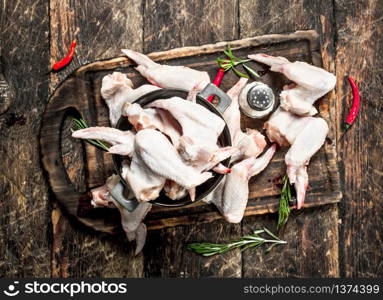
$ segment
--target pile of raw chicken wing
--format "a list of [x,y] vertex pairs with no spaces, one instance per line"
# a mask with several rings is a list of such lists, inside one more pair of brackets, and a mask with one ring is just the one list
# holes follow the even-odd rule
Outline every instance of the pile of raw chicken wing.
[[[280,95],[280,105],[264,125],[268,139],[273,143],[266,151],[267,143],[264,135],[253,129],[241,130],[240,119],[239,98],[249,79],[241,78],[227,93],[232,102],[223,114],[224,120],[195,102],[196,93],[204,88],[210,81],[208,73],[181,66],[170,66],[158,64],[145,55],[129,50],[122,50],[124,54],[137,64],[136,69],[152,84],[146,84],[134,89],[132,83],[124,74],[117,72],[104,76],[102,83],[101,94],[109,108],[111,127],[92,127],[73,132],[73,137],[84,139],[96,139],[104,141],[111,145],[109,152],[131,158],[123,162],[122,175],[129,185],[133,194],[140,204],[134,211],[129,212],[110,196],[109,192],[120,180],[117,175],[110,176],[104,186],[92,190],[94,207],[117,207],[121,214],[122,226],[129,240],[136,240],[136,253],[140,252],[145,244],[146,236],[146,226],[142,221],[151,207],[150,200],[156,199],[162,189],[169,198],[176,200],[184,197],[188,194],[193,201],[196,187],[212,177],[213,172],[227,174],[218,186],[204,201],[214,204],[228,222],[237,223],[242,220],[248,200],[248,181],[267,167],[275,152],[277,145],[290,147],[285,157],[289,182],[295,186],[297,197],[297,209],[302,208],[308,183],[307,166],[310,159],[322,146],[328,132],[328,126],[325,120],[319,117],[312,117],[318,112],[313,105],[315,101],[334,88],[336,79],[334,75],[320,68],[298,61],[292,63],[282,57],[275,57],[263,54],[249,55],[250,59],[270,66],[271,71],[283,73],[293,83],[285,87]],[[143,95],[161,88],[174,88],[189,91],[187,100],[176,97],[156,100],[145,107],[133,102]],[[232,147],[220,147],[217,141],[225,126],[225,121],[229,129],[232,139]],[[134,126],[131,131],[123,131],[113,128],[122,115]],[[229,168],[219,163],[231,156],[231,167]]]

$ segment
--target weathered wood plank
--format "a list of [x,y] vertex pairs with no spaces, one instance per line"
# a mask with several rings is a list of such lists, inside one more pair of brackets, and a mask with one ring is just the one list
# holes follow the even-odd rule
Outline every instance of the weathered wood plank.
[[383,82],[382,74],[383,42],[383,1],[363,1],[353,2],[336,0],[335,4],[337,20],[336,24],[337,28],[336,66],[337,74],[337,101],[339,126],[341,126],[341,121],[345,119],[352,102],[352,93],[346,76],[352,76],[359,85],[362,99],[360,114],[353,127],[338,145],[340,165],[344,173],[344,200],[341,206],[341,214],[342,224],[340,234],[340,252],[342,256],[341,275],[349,277],[381,277],[383,273],[383,219],[382,215],[383,207],[382,187],[383,180],[382,139],[383,134],[382,111],[382,98],[381,93]]
[[[67,49],[73,39],[77,39],[78,44],[74,60],[69,67],[57,74],[52,74],[51,78],[50,91],[54,89],[56,85],[76,68],[87,62],[119,55],[121,48],[128,47],[140,51],[142,50],[142,21],[141,4],[137,1],[106,2],[102,1],[80,2],[52,0],[50,4],[51,44],[50,60],[51,64],[65,56]],[[52,213],[53,235],[52,258],[52,277],[141,277],[143,273],[143,255],[134,256],[132,244],[128,242],[123,233],[113,236],[107,236],[88,230],[76,222],[69,222],[66,216],[62,216],[59,206],[55,205]],[[81,171],[83,159],[79,155],[79,144],[72,144],[69,138],[69,124],[64,136],[63,142],[64,161],[70,178],[76,183],[80,190],[84,191],[86,186]],[[89,185],[105,176],[104,171],[99,169],[94,169],[93,176]],[[100,123],[105,122],[105,116],[96,115]],[[95,151],[94,147],[89,147],[86,151]]]
[[78,222],[72,221],[68,221],[66,217],[62,217],[60,209],[57,208],[52,211],[52,219],[54,235],[52,250],[52,277],[73,277],[77,278],[82,277],[96,277],[105,278],[128,277],[143,277],[143,254],[136,256],[134,254],[134,245],[128,242],[123,232],[113,235],[107,235],[90,230]]
[[50,241],[48,189],[40,164],[38,135],[41,117],[47,98],[48,82],[45,74],[49,61],[49,47],[48,32],[49,28],[48,1],[0,1],[0,60],[3,84],[7,84],[8,94],[11,99],[7,105],[8,110],[0,116],[0,164],[1,168],[0,181],[0,277],[50,277]]
[[[145,21],[144,32],[144,53],[151,52],[157,50],[164,50],[181,46],[198,45],[214,42],[220,40],[232,40],[238,38],[237,1],[226,1],[222,0],[214,1],[167,1],[151,0],[144,3],[144,17]],[[207,260],[191,254],[185,248],[186,241],[207,241],[214,242],[237,238],[240,234],[240,225],[230,225],[221,221],[209,224],[193,225],[173,228],[150,232],[145,251],[145,275],[149,277],[156,276],[195,277],[214,276],[241,277],[241,253],[233,251],[224,256]]]
[[[338,277],[338,258],[331,253],[338,251],[338,236],[337,231],[334,232],[333,223],[337,218],[337,211],[327,204],[326,206],[308,209],[299,212],[294,211],[291,216],[288,224],[278,235],[281,239],[286,240],[289,244],[275,247],[269,252],[260,249],[256,250],[248,250],[242,253],[244,270],[242,277]],[[243,222],[243,233],[250,233],[255,229],[266,227],[274,232],[276,231],[276,215],[268,214],[257,218],[256,220],[249,218]]]
[[[323,47],[329,53],[322,58],[326,69],[334,70],[333,35],[338,34],[337,74],[340,79],[337,85],[337,101],[330,102],[330,116],[336,120],[335,125],[340,137],[340,125],[351,102],[350,91],[344,75],[351,74],[361,85],[363,98],[367,100],[358,122],[338,146],[341,165],[344,171],[345,198],[341,208],[342,225],[340,233],[341,276],[382,276],[382,217],[382,167],[380,138],[382,134],[380,102],[382,37],[382,1],[365,0],[358,3],[340,0],[335,1],[336,15],[332,14],[331,1],[293,1],[291,5],[275,0],[267,2],[240,0],[241,37],[277,32],[290,32],[297,29],[322,28]],[[50,276],[50,237],[47,187],[40,171],[36,137],[48,89],[44,75],[50,63],[64,55],[73,36],[69,34],[54,39],[57,54],[49,63],[48,24],[48,1],[35,1],[11,2],[1,1],[0,6],[0,51],[2,71],[14,94],[8,111],[0,116],[0,154],[3,173],[0,177],[1,202],[0,207],[1,240],[5,241],[0,247],[0,276]],[[127,269],[115,269],[116,264],[126,261],[115,259],[108,270],[109,261],[97,256],[96,262],[101,266],[91,266],[92,255],[85,259],[89,253],[73,243],[90,243],[86,247],[101,247],[111,257],[117,252],[120,258],[125,257],[123,251],[130,251],[115,237],[109,238],[90,232],[75,224],[73,229],[66,229],[55,242],[66,248],[59,254],[57,276],[119,276],[123,274],[133,277]],[[177,15],[166,12],[163,20],[169,27],[162,30],[161,40],[167,40],[165,49],[162,43],[157,44],[156,20],[144,28],[149,30],[146,51],[167,49],[180,45],[195,44],[194,40],[188,38],[191,34],[203,43],[211,42],[209,35],[216,41],[239,37],[222,34],[231,30],[238,31],[239,27],[228,21],[228,29],[214,28],[217,14],[213,9],[209,13],[211,24],[205,28],[214,32],[200,34],[199,26],[190,26],[189,32],[183,29],[189,25],[182,23],[184,12],[177,7],[171,8],[168,0],[168,10],[178,11]],[[283,266],[272,264],[272,256],[255,256],[255,260],[261,264],[261,268],[245,271],[244,276],[334,276],[339,275],[336,264],[335,235],[331,235],[331,245],[327,245],[330,255],[324,259],[325,265],[316,270],[314,266],[304,267],[302,257],[287,261]],[[325,234],[315,235],[311,234],[314,221],[309,217],[327,222],[319,227],[336,234],[336,224],[327,221],[337,219],[336,209],[330,206],[325,208],[304,211],[298,215],[294,214],[282,236],[290,240],[290,245],[284,248],[295,253],[291,243],[303,250],[302,238],[293,232],[294,228],[305,235],[310,244],[314,244],[313,252],[322,257],[324,247],[316,248]],[[94,59],[118,55],[119,44],[113,42],[120,37],[113,34],[114,21],[102,23],[102,17],[108,12],[98,14],[95,10],[103,11],[104,3],[94,6],[93,18],[77,16],[81,28],[91,28],[82,37],[84,45],[92,42],[94,26],[101,31],[91,45],[97,45],[96,40],[104,45],[88,52],[88,46],[79,47],[78,51],[86,53],[75,60],[73,66],[79,66],[77,59],[82,58],[81,63]],[[194,226],[186,226],[179,229],[162,230],[148,237],[151,245],[162,247],[161,253],[178,253],[176,247],[171,246],[176,239],[179,247],[184,246],[174,234],[182,236],[182,228],[187,234]],[[154,248],[146,248],[152,258],[146,266],[148,276],[157,276],[164,274],[182,274],[170,268],[170,264],[161,272],[161,260],[156,264]],[[243,231],[265,224],[271,228],[274,223],[273,215],[248,219]],[[136,5],[132,11],[124,1],[122,10],[117,9],[109,17],[126,12],[124,28],[138,23],[128,21],[131,12],[135,16]],[[84,255],[84,259],[75,261],[82,267],[65,266],[65,261],[76,254]],[[214,275],[216,265],[207,264],[204,272],[206,276]],[[189,241],[213,241],[211,237],[198,235]],[[142,49],[141,39],[134,37],[129,40],[137,45],[131,48]],[[122,40],[128,40],[133,31],[126,30]],[[202,265],[209,260],[196,257],[195,262]],[[213,232],[216,228],[207,226],[201,233]],[[188,15],[188,21],[200,20],[199,16]],[[254,265],[246,251],[243,260]],[[109,47],[117,47],[106,55],[101,54]],[[52,222],[56,221],[58,210],[53,210]],[[179,20],[175,22],[171,17],[165,20],[168,15],[178,16]],[[133,33],[142,34],[141,25]],[[108,35],[101,34],[106,26],[109,31]],[[69,74],[73,69],[69,68],[60,74]],[[306,262],[315,256],[305,254]],[[73,232],[78,236],[72,239],[68,235]],[[56,86],[52,77],[51,91]],[[268,271],[273,265],[278,271]],[[72,19],[64,13],[67,22]],[[158,1],[158,14],[162,4]],[[217,22],[224,22],[222,15]],[[332,31],[336,22],[337,32]],[[237,228],[232,236],[238,236]],[[35,75],[26,77],[25,72]],[[36,229],[42,234],[35,236]],[[191,8],[196,15],[201,13]],[[63,227],[55,225],[58,231]],[[219,269],[224,263],[217,263]],[[18,44],[23,40],[23,48]],[[298,253],[308,253],[307,249]],[[191,268],[198,273],[199,268]],[[149,8],[148,13],[156,11]],[[31,26],[35,30],[30,34]],[[182,252],[186,257],[189,252]]]
[[182,226],[160,230],[150,231],[146,247],[144,248],[145,262],[145,277],[152,277],[194,278],[207,277],[241,277],[241,256],[238,250],[232,251],[225,254],[208,258],[202,257],[187,250],[187,245],[190,243],[203,241],[224,243],[231,239],[237,238],[239,234],[239,226],[234,224],[230,224],[221,220],[216,222],[208,224],[195,223],[189,226]]
[[219,1],[210,0],[206,1],[196,0],[198,1],[177,0],[173,1],[153,0],[144,1],[144,53],[191,45],[198,45],[227,40],[235,39],[238,35],[239,26],[238,21],[238,5],[237,0]]
[[[243,253],[243,277],[252,277],[293,276],[339,276],[339,269],[337,264],[338,258],[338,227],[337,206],[331,206],[319,209],[307,209],[297,213],[293,213],[282,236],[288,240],[289,244],[279,250],[275,249],[267,255],[250,253],[251,251]],[[334,29],[332,23],[333,17],[333,10],[332,1],[309,1],[297,0],[288,4],[282,0],[276,0],[265,2],[245,0],[240,0],[240,10],[241,38],[268,33],[278,33],[303,29],[316,29],[322,38],[322,47],[323,61],[325,68],[333,72],[336,71],[331,63],[334,59],[333,40]],[[247,233],[249,229],[259,228],[266,224],[272,228],[277,218],[276,214],[259,217],[249,217],[243,220],[243,232]],[[330,126],[334,131],[335,117],[334,111],[335,99],[331,93],[321,104],[321,106],[328,104]],[[313,223],[323,222],[323,227],[317,229],[314,227],[297,229],[308,222],[309,215]],[[315,251],[311,252],[307,246],[307,241],[312,241]],[[304,267],[303,264],[308,261],[313,265]],[[253,263],[257,256],[259,264]],[[321,259],[316,259],[314,255],[320,255]],[[289,264],[282,262],[285,257]],[[329,244],[323,243],[326,238]],[[303,259],[304,255],[311,258]],[[327,238],[330,231],[331,238]],[[290,267],[299,265],[301,267]]]
[[72,40],[77,39],[78,44],[73,62],[64,70],[57,74],[52,74],[51,81],[51,92],[59,82],[79,66],[98,59],[103,59],[117,56],[121,54],[120,49],[128,47],[138,51],[142,51],[143,20],[141,10],[141,3],[135,0],[121,1],[112,1],[108,3],[104,1],[89,1],[75,2],[68,0],[60,1],[54,0],[50,2],[50,25],[51,41],[50,48],[51,54],[50,61],[51,65],[66,55]]

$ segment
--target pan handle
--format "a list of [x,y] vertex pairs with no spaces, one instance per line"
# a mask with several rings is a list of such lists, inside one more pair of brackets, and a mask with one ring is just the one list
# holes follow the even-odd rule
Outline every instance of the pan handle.
[[210,82],[198,95],[207,101],[208,97],[212,95],[218,96],[219,100],[219,101],[217,105],[215,106],[218,111],[222,114],[228,108],[231,103],[231,100],[229,96],[219,88]]

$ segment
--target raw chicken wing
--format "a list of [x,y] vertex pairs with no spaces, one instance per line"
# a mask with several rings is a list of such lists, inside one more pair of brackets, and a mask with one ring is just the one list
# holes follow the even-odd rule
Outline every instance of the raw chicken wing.
[[215,204],[227,221],[231,223],[238,223],[242,220],[248,200],[249,193],[248,182],[250,178],[258,174],[266,168],[275,153],[276,146],[274,143],[260,158],[252,157],[248,158],[231,167],[231,172],[226,177],[225,181],[208,197],[207,201]]
[[122,175],[127,182],[130,188],[133,192],[136,199],[140,202],[150,201],[158,198],[160,192],[164,186],[166,179],[156,174],[150,169],[146,165],[138,156],[136,152],[134,152],[130,166],[124,168]]
[[208,172],[201,173],[191,167],[186,165],[181,159],[175,148],[163,134],[156,130],[150,129],[146,129],[138,132],[135,139],[135,147],[138,155],[152,171],[160,176],[171,180],[179,184],[187,189],[190,189],[201,184],[213,176]]
[[332,74],[320,68],[310,65],[306,63],[297,61],[293,63],[282,57],[275,57],[264,54],[248,55],[251,59],[271,66],[270,70],[282,73],[295,83],[284,88],[280,95],[281,105],[273,114],[265,125],[269,139],[276,142],[281,146],[291,146],[285,157],[285,161],[287,165],[287,173],[290,183],[294,183],[297,194],[297,209],[303,207],[305,195],[308,184],[307,166],[311,157],[320,149],[324,142],[328,131],[328,126],[325,120],[321,118],[308,117],[307,115],[312,115],[316,113],[316,109],[312,106],[314,102],[334,88],[336,81],[336,77]]
[[185,161],[192,162],[198,162],[199,166],[210,162],[213,154],[218,148],[217,141],[225,126],[225,122],[221,118],[202,106],[193,102],[184,100],[178,97],[174,97],[164,100],[156,100],[148,106],[163,109],[171,113],[181,126],[182,130],[182,136],[180,139],[178,150]]
[[[129,241],[136,240],[136,249],[135,253],[138,254],[142,249],[145,243],[146,237],[146,226],[142,221],[151,208],[151,204],[146,202],[144,203],[140,203],[133,212],[130,212],[123,207],[120,203],[110,196],[109,199],[116,206],[120,213],[121,217],[121,223],[124,230]],[[107,179],[106,186],[109,192],[119,183],[120,178],[116,175],[113,175]]]
[[103,141],[113,145],[107,150],[111,153],[130,156],[132,155],[134,148],[134,134],[130,131],[122,131],[114,128],[106,127],[91,127],[75,131],[72,133],[72,137],[84,139],[95,139]]
[[304,200],[308,184],[307,166],[311,158],[322,146],[326,138],[328,131],[328,127],[326,121],[321,118],[307,117],[299,117],[279,107],[265,124],[266,133],[270,141],[276,142],[281,146],[291,146],[285,157],[285,161],[287,166],[287,173],[290,183],[294,184],[297,195],[297,209],[303,207]]
[[285,161],[287,166],[287,173],[290,183],[295,185],[297,196],[297,208],[300,209],[303,205],[308,184],[307,166],[311,157],[319,150],[325,141],[328,131],[328,126],[325,120],[321,118],[316,118],[308,117],[307,124],[299,133],[294,140],[285,157]]
[[173,118],[169,112],[160,109],[148,108],[143,109],[139,104],[135,103],[133,104],[125,104],[123,111],[124,116],[128,117],[130,123],[134,126],[137,131],[144,129],[157,129],[169,137],[176,148],[178,147],[181,134],[182,130],[180,126],[177,121]]
[[276,142],[281,146],[291,146],[285,157],[285,161],[287,166],[287,173],[290,183],[295,185],[297,196],[297,209],[303,207],[305,195],[308,184],[307,166],[311,157],[320,149],[324,142],[328,132],[328,126],[325,120],[321,118],[307,117],[300,117],[282,109],[279,107],[265,124],[266,131],[268,138],[272,141]]
[[296,84],[285,87],[280,96],[281,107],[285,110],[301,116],[313,115],[317,113],[317,111],[313,105],[315,101],[333,89],[336,83],[336,77],[323,69],[303,62],[297,61],[293,63],[289,62],[286,58],[280,57],[275,57],[264,54],[258,54],[254,55],[249,55],[248,57],[258,62],[266,64],[270,66],[270,70],[276,72],[280,72]]
[[281,146],[288,146],[292,144],[299,133],[307,124],[309,118],[305,117],[300,117],[284,110],[280,107],[278,107],[275,112],[271,115],[270,119],[264,124],[268,138],[273,142],[277,142]]
[[114,73],[105,76],[102,81],[101,94],[103,98],[106,102],[108,106],[109,110],[109,116],[111,124],[114,128],[121,116],[122,107],[126,102],[131,103],[133,102],[145,94],[160,88],[152,85],[143,85],[136,89],[133,89],[133,85],[131,81],[125,74],[118,72],[112,72]]
[[174,66],[162,65],[154,62],[146,55],[127,49],[123,49],[122,51],[126,56],[132,60],[138,65],[136,68],[149,82],[163,88],[170,88],[183,89],[189,91],[195,88],[202,90],[210,81],[209,75],[205,72],[199,71],[183,66]]

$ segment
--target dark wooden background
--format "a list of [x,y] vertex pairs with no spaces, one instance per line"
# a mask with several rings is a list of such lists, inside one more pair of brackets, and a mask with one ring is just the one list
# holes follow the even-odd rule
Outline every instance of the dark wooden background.
[[[0,276],[21,277],[81,276],[86,277],[283,277],[291,276],[302,277],[366,277],[383,276],[383,169],[382,148],[383,128],[382,124],[383,42],[383,0],[348,1],[342,0],[297,0],[293,1],[277,0],[264,1],[240,0],[188,1],[184,0],[168,1],[153,0],[135,1],[16,0],[0,2],[0,245]],[[185,244],[195,241],[228,241],[263,226],[275,230],[276,215],[248,217],[240,225],[230,225],[222,221],[206,224],[179,227],[149,232],[147,244],[142,254],[134,256],[132,247],[123,235],[111,236],[90,231],[74,221],[68,220],[52,202],[40,162],[38,137],[42,114],[50,93],[59,81],[56,75],[45,75],[50,65],[65,54],[77,30],[78,47],[74,65],[119,55],[122,47],[148,52],[267,34],[292,32],[301,29],[316,29],[321,36],[324,67],[337,75],[337,85],[329,103],[333,129],[340,136],[342,123],[351,103],[351,92],[345,76],[353,76],[360,85],[363,101],[360,115],[352,130],[337,145],[344,196],[340,205],[332,205],[294,212],[281,236],[290,243],[267,254],[260,250],[243,252],[235,251],[217,257],[203,258],[186,251]]]

